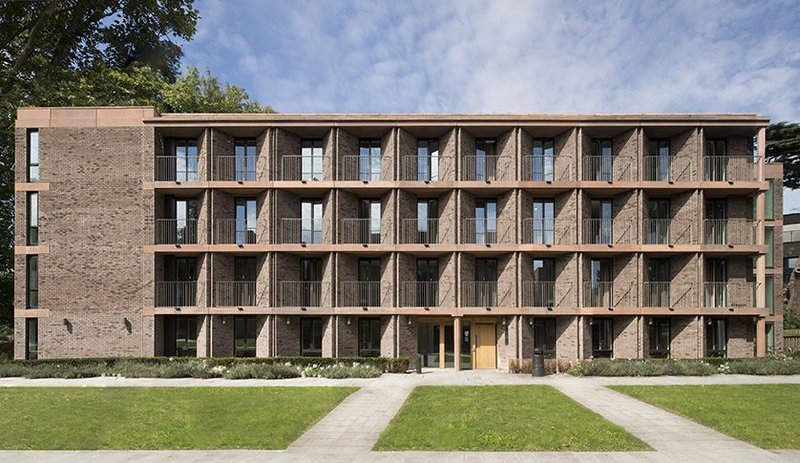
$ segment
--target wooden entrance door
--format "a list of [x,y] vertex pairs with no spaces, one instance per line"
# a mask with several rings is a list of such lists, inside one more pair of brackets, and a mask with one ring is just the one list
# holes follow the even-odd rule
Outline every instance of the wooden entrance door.
[[474,341],[474,367],[477,369],[496,369],[496,326],[492,323],[475,323],[473,326],[474,333],[473,337]]

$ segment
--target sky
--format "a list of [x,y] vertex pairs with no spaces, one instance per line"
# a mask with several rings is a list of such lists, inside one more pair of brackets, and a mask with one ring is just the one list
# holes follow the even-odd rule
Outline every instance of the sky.
[[[197,0],[200,17],[196,37],[184,47],[183,65],[210,69],[213,74],[248,91],[253,98],[282,112],[364,112],[547,113],[746,112],[770,116],[773,121],[800,121],[800,1],[725,2],[706,0],[678,1],[565,1],[447,0],[341,1],[325,0]],[[800,191],[785,191],[784,212],[800,211]]]

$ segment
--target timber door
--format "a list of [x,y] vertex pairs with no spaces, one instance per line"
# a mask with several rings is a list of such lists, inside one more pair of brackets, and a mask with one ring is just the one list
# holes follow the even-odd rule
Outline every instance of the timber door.
[[473,327],[474,351],[474,368],[479,369],[496,369],[496,328],[495,324],[485,323],[475,323]]

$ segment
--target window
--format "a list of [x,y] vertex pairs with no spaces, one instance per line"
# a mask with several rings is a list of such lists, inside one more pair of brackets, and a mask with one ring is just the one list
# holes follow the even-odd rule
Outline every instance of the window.
[[157,231],[160,244],[197,244],[198,236],[198,210],[197,201],[193,198],[176,198],[168,194],[164,201],[167,218],[158,221]]
[[707,139],[705,143],[705,181],[723,181],[727,180],[728,159],[726,159],[727,155],[727,141],[724,139]]
[[475,141],[476,145],[475,158],[475,175],[474,180],[481,181],[488,181],[496,179],[496,167],[497,163],[496,150],[496,142],[494,139],[480,138]]
[[28,360],[34,360],[38,359],[38,318],[25,318],[25,325],[26,329],[25,334],[25,358]]
[[418,200],[417,205],[417,216],[416,243],[423,244],[433,244],[438,243],[438,200],[434,199],[428,199],[424,200]]
[[775,314],[775,279],[773,275],[767,275],[765,278],[765,301],[769,316]]
[[322,228],[323,208],[321,200],[303,200],[301,203],[301,220],[302,224],[301,239],[301,243],[318,244],[322,242]]
[[197,143],[197,139],[179,139],[169,138],[165,140],[165,146],[169,157],[165,159],[166,165],[164,166],[167,170],[165,180],[172,180],[180,182],[185,181],[198,181],[198,171],[199,157]]
[[609,358],[613,356],[613,318],[593,318],[590,322],[592,330],[592,357],[604,357]]
[[531,180],[536,181],[554,181],[555,169],[554,143],[553,139],[533,139],[532,144],[531,171]]
[[766,353],[769,355],[775,355],[775,331],[773,323],[766,323]]
[[706,259],[705,306],[706,307],[727,307],[727,263],[725,259]]
[[381,275],[381,270],[380,259],[376,258],[361,258],[358,262],[359,283],[358,296],[359,306],[364,307],[377,307],[381,305],[381,291],[380,287]]
[[193,316],[183,316],[181,317],[175,317],[175,355],[179,357],[197,357],[197,317]]
[[774,239],[774,227],[765,227],[765,244],[767,245],[766,262],[765,266],[770,268],[774,267],[774,256],[775,252]]
[[486,200],[480,199],[476,200],[475,217],[475,243],[480,244],[493,244],[497,242],[497,204],[496,200]]
[[27,284],[27,291],[26,302],[27,308],[32,308],[30,309],[38,308],[38,255],[28,255],[26,262]]
[[435,258],[418,258],[416,264],[415,303],[416,307],[435,307],[439,305],[439,261]]
[[670,244],[670,227],[671,223],[670,216],[670,199],[650,199],[647,204],[647,208],[648,218],[646,226],[647,240],[647,244]]
[[723,199],[706,200],[705,209],[705,244],[727,244],[727,201]]
[[554,200],[533,200],[532,223],[532,244],[553,244],[555,231],[554,216]]
[[39,192],[31,192],[27,194],[27,245],[32,246],[38,245],[39,241],[38,237],[39,221]]
[[646,159],[646,180],[659,181],[666,181],[670,180],[670,139],[651,139],[648,143],[648,156]]
[[534,258],[532,262],[533,280],[533,284],[532,293],[533,297],[532,306],[537,307],[553,307],[555,304],[555,267],[554,260],[550,258],[540,259]]
[[590,290],[588,296],[589,298],[587,307],[613,307],[613,265],[611,259],[592,259],[590,263]]
[[542,352],[546,358],[554,358],[556,350],[556,320],[553,318],[543,318],[535,317],[533,323],[534,331],[533,335],[534,345],[534,350],[537,351]]
[[480,258],[475,260],[475,279],[476,277],[474,297],[467,300],[472,299],[472,306],[479,307],[489,307],[497,305],[497,260],[492,258]]
[[39,133],[37,129],[29,129],[27,133],[27,159],[28,163],[27,178],[29,182],[37,182],[40,180],[39,171]]
[[592,244],[612,244],[613,234],[613,204],[611,200],[591,200],[590,207],[591,217],[587,222],[587,230],[584,231]]
[[670,283],[671,279],[670,262],[668,258],[652,258],[647,260],[647,280],[645,283],[645,303],[647,307],[670,307]]
[[358,228],[359,242],[363,244],[381,243],[381,204],[380,200],[362,199],[360,202],[360,225]]
[[665,317],[654,317],[649,320],[648,327],[649,349],[649,356],[652,358],[668,358],[670,355],[671,331],[671,326],[670,319]]
[[321,318],[301,318],[301,356],[318,357],[322,357],[322,338],[323,322]]
[[439,141],[436,139],[422,140],[418,140],[417,155],[417,180],[424,181],[436,181],[440,180],[439,175]]
[[233,300],[224,305],[237,307],[256,306],[257,257],[253,256],[234,256],[234,265]]
[[359,142],[359,174],[358,179],[361,181],[377,181],[381,179],[381,139],[361,139]]
[[234,353],[235,357],[256,357],[256,316],[234,316]]
[[381,323],[380,318],[358,318],[359,357],[376,357],[380,356],[381,350]]
[[588,180],[603,181],[613,181],[613,141],[610,139],[592,139],[592,156],[585,162],[588,162]]
[[768,182],[768,188],[765,194],[765,216],[766,220],[774,220],[774,195],[775,181],[771,179]]
[[236,198],[235,203],[235,242],[237,245],[248,244],[255,244],[257,235],[256,231],[257,215],[257,203],[256,199],[248,198]]
[[[232,179],[238,182],[249,181],[256,181],[256,166],[257,162],[256,139],[236,139],[234,149],[234,170]],[[224,179],[231,179],[230,173],[226,172],[222,172]]]
[[724,318],[709,318],[706,323],[706,356],[711,357],[726,357],[727,349],[727,320]]
[[[321,139],[303,139],[301,142],[301,180],[305,181],[312,180],[323,180],[323,143]],[[284,179],[289,176],[284,172]]]
[[321,305],[322,279],[322,260],[319,258],[302,258],[300,261],[300,307],[317,307]]

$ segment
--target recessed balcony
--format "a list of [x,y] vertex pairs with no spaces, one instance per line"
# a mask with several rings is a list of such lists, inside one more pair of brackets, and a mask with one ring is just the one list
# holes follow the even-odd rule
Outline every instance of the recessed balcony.
[[198,233],[200,222],[196,219],[156,219],[155,224],[155,244],[170,244],[179,245],[198,244]]
[[703,156],[704,170],[704,180],[714,182],[753,181],[758,180],[758,170],[759,156],[745,156],[738,155],[734,156]]

